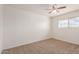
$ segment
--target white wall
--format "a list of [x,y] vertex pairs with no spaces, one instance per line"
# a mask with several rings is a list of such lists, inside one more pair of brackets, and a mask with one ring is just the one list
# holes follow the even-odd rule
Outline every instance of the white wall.
[[[27,44],[38,41],[46,39],[51,37],[54,38],[65,41],[77,44],[79,44],[79,28],[69,28],[59,29],[57,25],[58,25],[58,20],[67,19],[73,17],[75,17],[79,15],[79,11],[74,12],[72,13],[68,13],[63,15],[57,16],[51,19],[50,20],[50,25],[49,22],[49,18],[47,16],[41,15],[35,13],[20,9],[11,7],[12,6],[6,5],[4,7],[4,36],[3,45],[3,49],[5,49],[15,47],[21,45]],[[3,16],[1,16],[0,17],[1,19],[0,20],[1,23],[0,24],[2,24],[2,19],[1,17]],[[0,30],[1,31],[0,35],[2,35],[1,32],[2,33],[2,29],[1,29]],[[1,5],[0,7],[0,11],[1,12],[2,12],[1,9]],[[0,28],[1,28],[3,27],[1,25]],[[1,13],[0,13],[0,15],[3,15]],[[1,39],[2,37],[2,36],[0,37]]]
[[49,28],[49,20],[47,16],[45,16],[37,14],[27,11],[16,8],[13,8],[10,6],[5,5],[4,10],[4,37],[5,37],[3,41],[3,49],[5,49],[15,47],[21,45],[30,43],[38,41],[43,40],[47,38],[48,38]]
[[77,44],[79,44],[79,28],[58,28],[58,21],[61,20],[68,19],[73,17],[77,17],[78,16],[79,18],[79,11],[75,11],[73,12],[72,12],[58,16],[55,17],[51,19],[52,27],[51,25],[52,29],[52,32],[51,33],[53,38],[54,38],[65,41]]
[[3,5],[0,5],[0,54],[2,50],[2,46],[3,34],[3,11],[2,13],[3,9],[2,11],[3,7]]

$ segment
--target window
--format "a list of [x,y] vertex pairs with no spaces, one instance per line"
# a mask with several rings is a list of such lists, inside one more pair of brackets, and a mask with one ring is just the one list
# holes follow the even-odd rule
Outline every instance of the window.
[[64,28],[68,27],[68,20],[60,20],[58,24],[59,29],[60,28]]
[[79,27],[79,17],[71,19],[69,21],[69,27]]
[[64,28],[71,27],[71,28],[75,27],[79,27],[79,17],[75,17],[77,18],[73,18],[68,20],[59,20],[58,23],[58,28]]

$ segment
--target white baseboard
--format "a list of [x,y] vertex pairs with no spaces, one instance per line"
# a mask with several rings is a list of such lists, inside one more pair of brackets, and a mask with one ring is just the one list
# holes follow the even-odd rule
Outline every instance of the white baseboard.
[[[17,44],[13,45],[14,46],[9,46],[9,47],[2,49],[5,50],[3,49],[8,49],[16,47],[23,45],[24,45],[36,42],[43,40],[50,39],[51,38],[55,38],[55,39],[67,42],[79,45],[79,42],[70,41],[59,37],[54,36],[50,37],[45,37],[41,39],[33,41],[27,42],[23,42],[20,44],[19,45],[17,41]],[[1,53],[1,52],[0,51],[0,53]]]
[[75,41],[68,40],[60,37],[53,36],[52,38],[56,38],[55,39],[63,41],[74,44],[79,45],[79,42]]
[[[12,46],[6,47],[8,48],[3,48],[3,50],[12,48],[17,47],[23,45],[30,44],[36,42],[43,40],[49,39],[51,37],[44,37],[42,38],[37,40],[26,42],[16,42],[18,43]],[[19,44],[20,43],[22,44]]]

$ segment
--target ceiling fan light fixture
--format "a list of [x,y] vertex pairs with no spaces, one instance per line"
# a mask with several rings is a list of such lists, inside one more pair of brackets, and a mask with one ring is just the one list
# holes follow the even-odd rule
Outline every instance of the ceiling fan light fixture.
[[54,11],[50,11],[49,14],[57,14],[58,13],[57,10],[52,10]]
[[56,13],[58,11],[54,10],[53,13]]

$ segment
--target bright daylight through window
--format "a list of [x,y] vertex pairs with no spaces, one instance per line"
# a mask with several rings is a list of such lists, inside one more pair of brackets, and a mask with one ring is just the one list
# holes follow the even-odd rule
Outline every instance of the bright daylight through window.
[[79,17],[77,17],[75,18],[63,20],[59,20],[58,23],[58,28],[64,28],[73,27],[71,28],[75,27],[79,27]]

